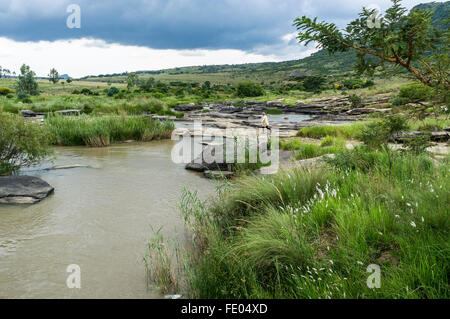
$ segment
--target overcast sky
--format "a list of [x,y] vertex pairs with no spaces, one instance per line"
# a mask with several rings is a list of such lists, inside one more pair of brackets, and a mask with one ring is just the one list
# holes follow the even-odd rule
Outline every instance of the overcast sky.
[[[216,64],[231,64],[288,60],[302,58],[314,52],[315,47],[304,47],[296,42],[295,29],[292,25],[294,18],[304,15],[335,22],[342,27],[357,16],[363,6],[370,7],[378,6],[382,11],[390,6],[390,0],[126,0],[0,0],[0,66],[17,71],[22,63],[27,63],[41,76],[45,76],[51,67],[55,67],[61,74],[66,73],[73,77],[140,70],[154,70],[182,66]],[[81,9],[81,28],[68,28],[66,22],[69,15],[66,8],[71,4],[77,4]],[[409,9],[427,0],[404,0],[404,6]]]

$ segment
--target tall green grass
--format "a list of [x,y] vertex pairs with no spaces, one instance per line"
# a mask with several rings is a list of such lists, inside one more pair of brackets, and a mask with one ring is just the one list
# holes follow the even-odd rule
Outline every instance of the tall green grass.
[[298,138],[294,138],[287,140],[281,141],[280,146],[282,150],[287,150],[294,151],[294,158],[297,160],[301,160],[319,157],[324,155],[331,154],[335,154],[344,149],[346,143],[345,139],[339,137],[339,138],[328,136],[322,140],[320,145],[316,144],[312,144],[304,143]]
[[[449,232],[450,182],[448,178],[448,159],[437,164],[425,155],[418,156],[405,153],[395,153],[392,169],[389,174],[389,159],[385,153],[358,149],[338,154],[335,160],[330,160],[330,166],[316,170],[293,169],[274,176],[256,177],[245,177],[233,184],[226,184],[213,200],[203,202],[191,194],[184,198],[182,209],[195,235],[197,251],[187,253],[188,261],[185,272],[189,297],[206,298],[449,298],[448,274],[449,270]],[[372,289],[367,286],[367,267],[372,264],[381,266],[381,289]],[[350,156],[347,152],[360,152],[367,156]],[[356,157],[359,164],[352,165]]]
[[146,141],[169,138],[174,128],[173,122],[156,120],[143,116],[90,116],[84,115],[77,117],[70,117],[50,115],[46,120],[46,126],[53,138],[54,143],[58,145],[68,146],[83,145],[97,147],[107,146],[113,143],[127,140]]
[[362,130],[366,125],[367,123],[363,122],[359,122],[350,125],[334,126],[317,126],[307,127],[300,130],[297,135],[299,137],[306,137],[320,139],[318,138],[323,138],[328,136],[346,138],[356,138],[360,134]]

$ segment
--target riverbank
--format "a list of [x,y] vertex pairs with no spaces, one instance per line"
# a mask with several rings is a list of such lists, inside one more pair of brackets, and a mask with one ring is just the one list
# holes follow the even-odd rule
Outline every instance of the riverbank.
[[[184,291],[191,297],[200,298],[448,298],[448,261],[446,255],[449,223],[448,214],[450,184],[447,177],[448,159],[435,163],[426,155],[417,156],[397,153],[389,175],[388,157],[382,152],[371,153],[358,150],[351,156],[339,156],[328,165],[313,169],[296,168],[283,171],[274,176],[242,178],[218,193],[214,200],[202,202],[193,193],[186,193],[180,203],[183,215],[194,236],[195,249],[183,256],[185,284]],[[369,275],[366,271],[370,265],[378,265],[381,270],[381,288],[377,289],[367,285]]]
[[[208,201],[201,201],[194,192],[186,191],[180,202],[180,209],[188,228],[193,234],[193,249],[183,250],[172,243],[177,253],[173,256],[162,235],[151,239],[148,256],[166,263],[153,265],[157,272],[149,272],[149,277],[166,293],[182,294],[194,298],[400,298],[449,298],[448,280],[448,261],[446,256],[449,220],[448,213],[450,184],[447,177],[449,164],[447,119],[409,122],[400,115],[349,125],[302,128],[295,137],[281,142],[281,147],[295,157],[293,161],[285,162],[281,171],[274,175],[242,176],[220,188],[215,198]],[[367,280],[374,269],[380,270],[381,282]],[[446,151],[438,154],[432,150],[441,145]],[[444,130],[445,134],[434,134],[436,129]],[[311,159],[324,154],[335,155]],[[438,143],[444,135],[445,143]]]
[[[153,229],[162,229],[161,233],[167,238],[185,243],[188,237],[181,217],[176,210],[177,202],[186,187],[198,190],[204,200],[214,191],[214,183],[186,170],[182,164],[176,164],[171,161],[171,151],[174,144],[170,139],[145,143],[115,144],[105,148],[73,147],[54,147],[54,162],[45,161],[38,167],[25,168],[19,173],[41,178],[56,188],[55,192],[46,199],[34,205],[18,206],[0,205],[0,298],[113,298],[163,298],[159,291],[146,285],[145,268],[142,258],[146,249],[146,243]],[[81,267],[81,289],[69,289],[65,283],[69,274],[66,270],[72,263]],[[76,163],[82,167],[60,170],[45,170],[52,167],[65,167]]]

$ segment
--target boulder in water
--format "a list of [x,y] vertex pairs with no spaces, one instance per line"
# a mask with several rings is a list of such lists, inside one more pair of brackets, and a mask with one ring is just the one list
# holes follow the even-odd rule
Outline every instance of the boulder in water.
[[44,181],[36,177],[30,176],[10,176],[6,177],[0,177],[0,204],[34,204],[44,199],[54,192],[54,188]]

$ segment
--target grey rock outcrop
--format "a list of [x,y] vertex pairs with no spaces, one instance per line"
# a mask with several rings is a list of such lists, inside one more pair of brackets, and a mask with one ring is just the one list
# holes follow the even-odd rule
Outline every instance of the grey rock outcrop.
[[30,176],[10,176],[6,177],[0,177],[0,204],[34,204],[44,199],[54,192],[54,188],[44,181],[36,177]]

